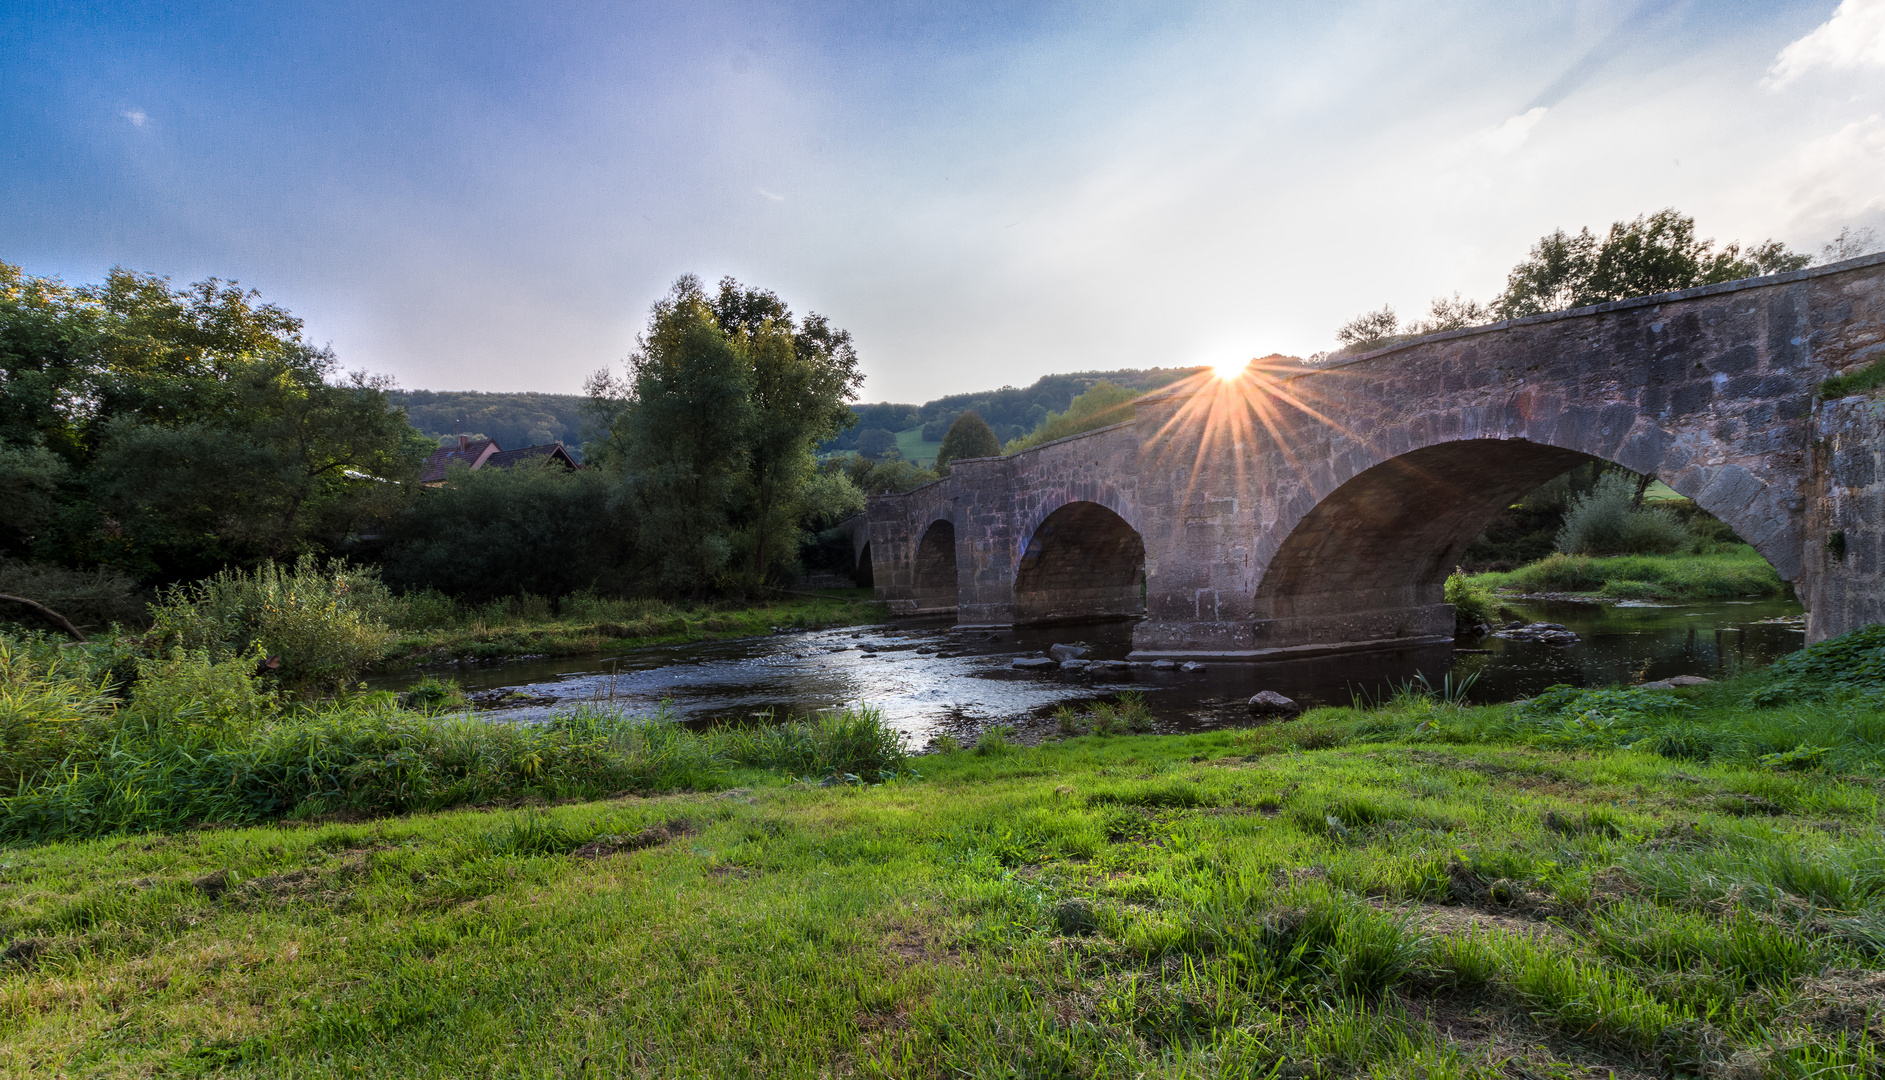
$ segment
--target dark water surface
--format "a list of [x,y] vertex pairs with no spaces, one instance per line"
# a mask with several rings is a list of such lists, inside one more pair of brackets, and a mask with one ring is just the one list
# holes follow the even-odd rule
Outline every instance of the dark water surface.
[[[614,656],[525,660],[432,669],[475,693],[502,687],[559,699],[553,705],[487,711],[491,719],[530,719],[592,701],[636,712],[652,711],[665,700],[683,720],[746,719],[758,714],[798,713],[863,701],[880,708],[889,722],[919,743],[936,731],[1040,715],[1060,704],[1141,689],[1164,728],[1179,730],[1245,722],[1244,702],[1258,690],[1274,690],[1306,704],[1348,704],[1358,695],[1383,696],[1422,672],[1437,687],[1446,676],[1477,675],[1470,697],[1483,703],[1528,696],[1552,684],[1631,684],[1685,673],[1718,678],[1768,663],[1802,645],[1801,606],[1790,599],[1671,604],[1505,601],[1514,618],[1563,624],[1582,639],[1565,648],[1493,637],[1437,646],[1265,664],[1208,664],[1203,672],[1158,671],[1145,666],[1087,674],[1016,671],[1011,662],[1058,642],[1084,642],[1095,659],[1123,659],[1130,650],[1130,622],[1015,631],[996,638],[955,634],[947,624],[909,622],[639,650]],[[417,674],[377,679],[382,688],[398,689],[416,680]]]

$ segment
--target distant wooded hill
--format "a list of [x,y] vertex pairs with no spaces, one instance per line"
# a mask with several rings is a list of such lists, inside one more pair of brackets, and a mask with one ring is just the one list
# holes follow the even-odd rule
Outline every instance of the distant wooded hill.
[[467,391],[402,390],[391,393],[392,400],[406,409],[410,423],[430,437],[446,437],[461,433],[495,439],[505,450],[561,441],[579,458],[582,435],[580,429],[581,395],[542,393],[490,393]]
[[[950,395],[920,405],[892,403],[856,404],[859,424],[820,448],[827,452],[856,450],[861,433],[878,429],[895,434],[921,428],[920,435],[904,442],[939,443],[950,422],[971,408],[989,422],[1003,443],[1031,431],[1048,413],[1065,411],[1073,399],[1100,380],[1147,391],[1164,386],[1200,368],[1154,368],[1047,375],[1026,387]],[[404,390],[392,392],[393,402],[404,407],[413,426],[435,439],[461,433],[492,438],[508,450],[560,440],[580,457],[580,394]]]
[[857,450],[859,437],[868,431],[879,429],[895,434],[919,427],[924,443],[939,443],[949,424],[964,412],[973,409],[989,423],[1003,444],[1034,429],[1049,412],[1064,412],[1074,398],[1102,379],[1121,386],[1148,391],[1164,386],[1201,369],[1197,368],[1153,368],[1047,375],[1028,386],[946,396],[920,405],[885,403],[852,405],[860,424],[820,448],[827,451]]

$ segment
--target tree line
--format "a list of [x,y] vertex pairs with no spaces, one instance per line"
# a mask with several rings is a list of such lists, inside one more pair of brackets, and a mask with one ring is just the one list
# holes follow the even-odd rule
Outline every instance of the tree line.
[[222,570],[317,555],[377,563],[390,585],[476,597],[522,593],[556,596],[583,590],[696,597],[747,594],[792,579],[818,531],[862,509],[866,491],[902,490],[935,477],[904,462],[817,459],[814,447],[857,422],[848,405],[862,379],[851,336],[818,314],[796,316],[777,295],[727,279],[712,288],[684,276],[654,308],[624,371],[598,373],[582,401],[588,459],[585,468],[454,469],[442,486],[422,487],[419,470],[438,442],[416,428],[388,380],[342,370],[331,352],[308,342],[300,319],[233,283],[214,279],[178,288],[162,277],[116,269],[101,283],[74,286],[0,263],[0,582],[74,594],[191,581]]

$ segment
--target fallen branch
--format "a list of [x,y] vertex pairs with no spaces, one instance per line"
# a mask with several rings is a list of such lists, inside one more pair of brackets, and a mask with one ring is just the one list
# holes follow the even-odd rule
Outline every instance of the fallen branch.
[[65,633],[76,642],[83,643],[89,639],[66,618],[55,611],[35,601],[21,597],[0,593],[0,601],[8,601],[25,606],[46,621]]

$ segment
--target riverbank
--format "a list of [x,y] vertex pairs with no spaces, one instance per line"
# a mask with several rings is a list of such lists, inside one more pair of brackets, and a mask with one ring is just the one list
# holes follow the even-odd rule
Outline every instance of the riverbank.
[[883,784],[794,782],[775,772],[722,777],[732,790],[260,828],[197,830],[7,849],[0,874],[0,1074],[433,1075],[1198,1075],[1644,1076],[1765,1070],[1770,1075],[1876,1075],[1875,1033],[1885,1004],[1885,886],[1877,827],[1885,754],[1878,632],[1803,651],[1759,675],[1684,691],[1602,689],[1476,709],[1409,691],[1379,710],[1323,709],[1288,723],[1186,736],[1083,736],[1031,749],[982,744],[914,760],[916,773]]
[[1581,594],[1610,599],[1700,600],[1781,594],[1786,586],[1774,569],[1748,544],[1732,544],[1710,554],[1640,555],[1605,557],[1575,556],[1558,553],[1511,571],[1474,574],[1465,579],[1471,587],[1493,593],[1548,594]]
[[376,670],[392,673],[420,665],[458,661],[590,655],[653,646],[766,635],[777,629],[819,629],[887,621],[889,613],[868,588],[786,595],[758,604],[676,604],[652,600],[566,600],[561,611],[553,613],[548,602],[532,598],[465,609],[441,602],[430,609],[422,603],[399,613],[402,628],[396,629]]

